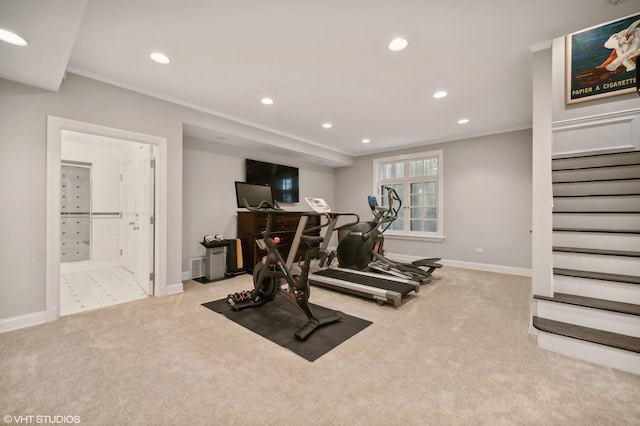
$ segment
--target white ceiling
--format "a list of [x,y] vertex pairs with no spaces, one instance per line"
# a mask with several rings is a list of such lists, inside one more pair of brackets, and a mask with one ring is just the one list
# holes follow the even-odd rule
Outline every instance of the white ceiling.
[[[640,11],[640,0],[621,0],[617,6],[606,0],[393,0],[269,0],[162,0],[1,0],[0,5],[0,27],[16,31],[31,43],[21,48],[0,43],[0,77],[55,91],[59,89],[65,70],[193,107],[225,119],[225,129],[184,126],[196,136],[229,146],[260,143],[327,158],[327,164],[340,165],[341,158],[405,147],[527,128],[531,126],[531,50],[547,46],[554,38]],[[385,46],[395,36],[404,36],[410,43],[405,51],[392,53]],[[152,51],[160,51],[171,57],[171,64],[161,66],[148,59]],[[443,88],[450,96],[440,100],[432,99],[432,94]],[[274,98],[274,106],[261,105],[261,97]],[[456,123],[463,116],[471,120],[465,126]],[[320,127],[326,120],[334,124],[330,130]],[[360,143],[363,138],[371,139],[369,144]]]

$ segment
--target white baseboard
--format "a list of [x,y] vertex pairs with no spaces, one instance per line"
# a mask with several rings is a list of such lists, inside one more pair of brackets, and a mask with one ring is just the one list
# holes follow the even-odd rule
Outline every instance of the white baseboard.
[[181,277],[182,281],[186,281],[191,279],[191,275],[190,271],[182,271],[182,273]]
[[6,332],[23,328],[30,327],[36,325],[42,324],[46,322],[46,314],[45,310],[40,312],[32,313],[4,319],[0,319],[0,333]]
[[532,269],[528,268],[508,267],[510,266],[488,264],[460,261],[442,259],[442,264],[446,266],[458,267],[468,269],[480,270],[484,271],[515,275],[531,277],[532,275]]
[[182,282],[178,282],[180,283],[169,284],[164,290],[164,291],[159,294],[156,295],[160,296],[164,296],[168,295],[181,293],[184,291],[184,287]]
[[[458,267],[460,268],[477,270],[507,274],[531,277],[532,275],[532,269],[528,268],[522,268],[499,265],[487,264],[462,261],[442,259],[442,260],[438,262],[446,266]],[[421,257],[398,254],[388,253],[384,255],[391,259],[407,262],[409,262],[421,259]]]

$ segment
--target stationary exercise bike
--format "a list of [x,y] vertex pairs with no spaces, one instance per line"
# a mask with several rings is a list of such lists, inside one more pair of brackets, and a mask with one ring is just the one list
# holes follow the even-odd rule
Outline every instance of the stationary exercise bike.
[[430,281],[433,272],[437,269],[443,267],[438,262],[441,258],[427,258],[408,263],[393,261],[385,257],[383,248],[384,238],[383,234],[397,218],[402,204],[400,197],[392,187],[385,187],[387,194],[387,206],[379,206],[374,196],[369,196],[369,206],[374,216],[372,221],[359,223],[351,227],[340,240],[337,250],[339,267],[360,270],[369,270],[400,277],[404,277],[422,283]]
[[[278,249],[279,237],[271,238],[274,215],[286,215],[287,211],[278,208],[277,203],[272,204],[267,201],[261,201],[257,207],[252,207],[245,201],[245,207],[250,211],[267,215],[267,221],[262,240],[256,240],[259,246],[266,251],[265,262],[261,261],[255,266],[253,274],[254,290],[229,295],[228,301],[234,310],[260,306],[274,299],[279,291],[287,294],[287,299],[295,303],[307,317],[307,322],[293,334],[297,340],[304,340],[317,329],[322,326],[339,321],[343,318],[336,313],[321,318],[316,315],[309,304],[310,287],[308,283],[309,267],[311,260],[318,257],[319,248],[324,239],[320,236],[301,235],[301,239],[311,248],[307,252],[303,263],[300,267],[301,271],[300,276],[293,276],[282,257]],[[283,280],[288,284],[286,289],[280,288]]]

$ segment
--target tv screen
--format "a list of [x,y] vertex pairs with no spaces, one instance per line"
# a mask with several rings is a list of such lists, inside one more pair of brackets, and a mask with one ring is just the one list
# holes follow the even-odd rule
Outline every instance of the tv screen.
[[271,186],[274,199],[279,202],[288,203],[299,202],[299,181],[298,168],[253,160],[246,158],[246,183],[267,185]]
[[273,201],[272,188],[267,185],[250,184],[248,183],[235,181],[237,205],[240,208],[246,208],[244,200],[246,200],[250,207],[258,207],[262,201],[266,201],[272,205],[273,205]]

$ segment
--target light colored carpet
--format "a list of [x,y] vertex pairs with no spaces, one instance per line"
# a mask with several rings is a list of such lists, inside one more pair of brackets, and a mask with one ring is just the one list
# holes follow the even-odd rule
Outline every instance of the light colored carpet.
[[372,321],[371,326],[312,363],[201,306],[251,285],[251,277],[245,276],[206,285],[187,281],[185,294],[141,300],[65,317],[59,321],[0,335],[0,414],[4,416],[54,415],[79,416],[82,424],[95,425],[301,425],[493,424],[622,425],[640,424],[640,377],[539,350],[528,331],[531,286],[529,278],[446,267],[435,273],[439,277],[399,307],[377,305],[374,301],[313,287],[311,302]]

